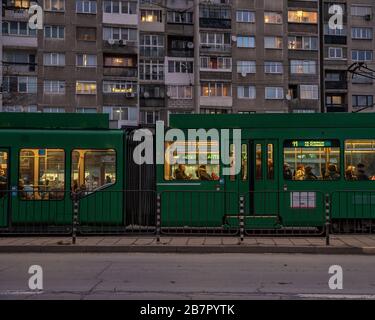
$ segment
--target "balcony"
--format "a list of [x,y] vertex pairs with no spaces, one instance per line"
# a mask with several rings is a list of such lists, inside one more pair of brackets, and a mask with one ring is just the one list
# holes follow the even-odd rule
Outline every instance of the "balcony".
[[228,53],[231,51],[231,44],[201,44],[200,48],[201,50],[201,52],[212,53],[218,52],[221,53],[225,52]]
[[114,44],[112,41],[103,40],[103,50],[104,52],[108,52],[122,54],[137,54],[138,52],[138,42],[136,41],[126,41],[114,40]]
[[325,44],[346,45],[347,43],[347,38],[344,34],[344,36],[340,35],[326,35],[325,34],[324,39]]
[[103,70],[104,76],[113,76],[120,77],[133,78],[137,78],[138,74],[138,68],[136,67],[110,67],[104,66]]
[[140,100],[140,106],[143,107],[157,108],[161,108],[165,107],[166,103],[165,98],[155,98],[151,97],[149,98],[141,97]]
[[129,25],[138,25],[138,15],[136,14],[127,14],[111,13],[107,13],[103,12],[103,18],[102,20],[104,24],[110,24]]
[[337,105],[327,104],[326,106],[327,112],[347,112],[348,110],[348,106],[345,104]]
[[220,29],[231,29],[231,19],[227,19],[211,18],[200,18],[200,26],[201,28]]
[[334,89],[342,90],[346,90],[347,88],[347,81],[325,81],[325,89],[330,90],[336,90]]

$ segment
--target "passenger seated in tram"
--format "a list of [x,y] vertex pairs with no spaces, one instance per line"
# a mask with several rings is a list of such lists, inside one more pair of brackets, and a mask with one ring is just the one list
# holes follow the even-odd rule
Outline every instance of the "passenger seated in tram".
[[324,178],[326,180],[338,180],[340,179],[340,175],[338,171],[337,166],[334,164],[329,164],[327,169],[328,169],[326,174]]
[[200,165],[197,171],[196,172],[197,177],[201,180],[206,181],[212,180],[210,175],[207,172],[206,165]]
[[351,180],[349,181],[357,180],[357,176],[355,174],[355,167],[353,166],[348,166],[345,172],[345,176],[346,180]]
[[365,180],[369,180],[369,178],[365,171],[365,165],[363,163],[359,163],[358,165],[357,163],[357,172],[356,177],[357,175],[357,180],[361,181]]
[[284,163],[283,169],[284,179],[287,180],[292,180],[293,178],[293,174],[290,168],[290,165],[288,163]]
[[294,174],[294,180],[304,180],[305,176],[305,169],[304,165],[300,164],[298,166],[297,164],[297,169]]
[[187,175],[185,171],[186,171],[186,169],[185,165],[181,164],[179,164],[178,168],[175,170],[174,175],[176,180],[190,180],[192,176],[191,175]]
[[4,169],[0,169],[0,198],[4,197],[6,195],[7,183],[7,179],[6,174]]
[[304,180],[318,180],[318,178],[312,171],[312,167],[310,166],[306,166],[305,169],[305,173]]

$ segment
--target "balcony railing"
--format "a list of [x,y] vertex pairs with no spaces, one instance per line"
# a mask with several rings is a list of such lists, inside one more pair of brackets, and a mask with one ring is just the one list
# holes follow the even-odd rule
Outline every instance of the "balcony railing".
[[206,28],[225,29],[231,29],[231,19],[227,19],[211,18],[200,18],[200,27],[202,28]]
[[328,112],[347,112],[348,110],[348,106],[346,104],[336,105],[328,104],[326,105],[327,111]]
[[138,75],[138,69],[133,67],[118,67],[108,66],[104,66],[104,75],[107,76],[116,76],[123,77],[136,78]]
[[325,88],[328,89],[339,89],[343,90],[347,89],[347,81],[325,81]]
[[220,44],[201,44],[200,49],[201,47],[201,51],[208,52],[230,52],[231,50],[231,45],[229,44],[224,44],[226,45]]

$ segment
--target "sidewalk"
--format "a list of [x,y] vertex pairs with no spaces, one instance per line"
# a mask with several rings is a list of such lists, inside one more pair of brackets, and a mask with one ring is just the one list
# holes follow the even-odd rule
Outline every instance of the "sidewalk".
[[38,252],[53,253],[67,253],[78,252],[82,253],[97,252],[129,252],[172,253],[284,253],[329,254],[362,254],[375,255],[375,235],[349,235],[331,236],[330,246],[325,246],[325,237],[255,237],[249,236],[244,239],[243,243],[239,244],[239,239],[235,237],[198,237],[162,236],[158,244],[154,236],[133,236],[95,236],[91,237],[83,236],[77,237],[76,245],[73,245],[71,237],[0,237],[0,253],[34,253]]

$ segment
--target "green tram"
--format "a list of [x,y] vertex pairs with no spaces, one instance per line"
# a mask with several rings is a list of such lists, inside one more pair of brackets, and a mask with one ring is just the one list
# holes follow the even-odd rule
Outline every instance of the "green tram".
[[[204,180],[199,175],[200,165],[184,165],[185,176],[181,176],[181,168],[176,164],[170,165],[167,160],[164,165],[157,165],[157,190],[161,194],[162,222],[169,227],[202,227],[213,228],[223,226],[227,228],[236,228],[239,224],[239,215],[243,215],[246,229],[283,229],[301,227],[322,229],[327,219],[327,208],[335,229],[340,231],[363,230],[373,230],[375,219],[375,114],[346,114],[330,113],[328,114],[240,114],[218,115],[173,115],[170,122],[171,127],[185,130],[194,129],[241,129],[241,159],[233,159],[227,163],[207,160],[203,169],[213,178]],[[222,176],[223,169],[232,167],[234,161],[241,161],[241,170],[239,174]],[[186,141],[186,151],[199,154],[200,141]],[[216,141],[205,142],[217,153]],[[233,157],[233,141],[229,138],[229,155]],[[192,155],[182,154],[188,160]],[[187,148],[192,142],[196,147]],[[207,153],[207,145],[203,150]]]
[[[242,216],[247,230],[283,230],[289,228],[314,228],[319,231],[325,226],[327,207],[334,227],[349,226],[343,231],[350,231],[353,226],[372,230],[375,220],[375,114],[330,114],[172,115],[166,133],[171,129],[180,129],[187,135],[189,129],[205,129],[208,137],[198,140],[163,139],[165,151],[174,143],[181,147],[171,153],[165,152],[163,164],[134,164],[133,153],[139,142],[133,141],[134,129],[114,130],[109,128],[108,114],[19,114],[1,113],[0,119],[0,232],[67,232],[71,231],[74,195],[79,194],[79,223],[82,230],[118,231],[137,230],[154,230],[156,210],[160,206],[162,230],[237,230]],[[241,137],[238,151],[231,135],[214,138],[208,134],[210,129],[229,130],[240,129]],[[183,165],[176,160],[197,158],[205,151],[207,161]],[[224,161],[222,149],[226,144],[229,157]],[[160,146],[154,146],[152,152],[155,160]],[[235,171],[236,163],[240,169]]]

